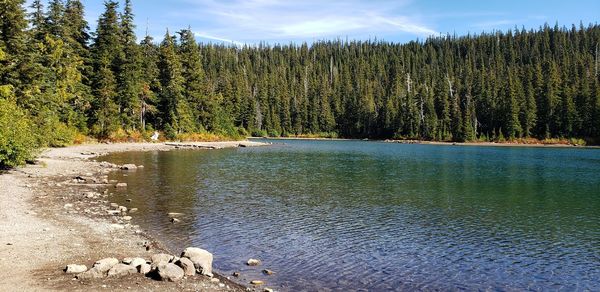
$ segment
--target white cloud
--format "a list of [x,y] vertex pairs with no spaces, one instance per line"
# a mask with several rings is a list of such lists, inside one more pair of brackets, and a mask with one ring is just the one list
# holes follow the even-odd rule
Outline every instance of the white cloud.
[[182,5],[186,10],[180,10],[174,5],[175,11],[170,12],[169,16],[188,21],[204,32],[205,37],[210,36],[220,36],[211,39],[228,41],[233,39],[241,42],[301,40],[363,35],[382,37],[392,35],[429,36],[438,32],[424,24],[416,17],[402,14],[402,8],[409,4],[408,0],[395,0],[364,1],[352,0],[347,1],[335,0],[328,1],[320,0],[293,1],[277,0],[225,0],[221,1],[213,0],[180,0],[186,3]]

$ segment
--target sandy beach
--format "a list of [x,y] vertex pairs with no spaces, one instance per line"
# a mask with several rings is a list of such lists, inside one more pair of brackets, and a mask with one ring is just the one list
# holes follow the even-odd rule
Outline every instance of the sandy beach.
[[131,290],[178,291],[244,291],[245,287],[237,285],[220,275],[215,274],[214,278],[199,275],[187,277],[177,282],[165,282],[153,280],[140,274],[134,274],[123,277],[81,280],[75,278],[73,274],[66,274],[63,270],[68,264],[83,264],[90,268],[96,260],[111,257],[121,259],[128,257],[150,258],[154,254],[162,252],[177,255],[182,251],[169,251],[138,226],[129,223],[130,218],[110,213],[110,190],[115,188],[116,182],[108,182],[106,174],[120,170],[113,165],[97,162],[93,158],[109,153],[128,151],[168,151],[179,148],[210,149],[259,146],[265,143],[243,141],[239,142],[217,142],[174,144],[156,143],[93,144],[43,150],[34,164],[7,171],[0,175],[0,253],[0,291],[37,291],[60,290],[79,291],[102,290],[108,291]]

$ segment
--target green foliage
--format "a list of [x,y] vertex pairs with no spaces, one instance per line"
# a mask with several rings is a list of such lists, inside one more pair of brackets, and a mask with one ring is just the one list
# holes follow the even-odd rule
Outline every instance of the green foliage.
[[24,111],[17,106],[15,102],[6,98],[11,98],[7,94],[7,88],[3,87],[0,93],[0,168],[14,167],[25,163],[25,161],[32,158],[37,145],[36,140],[33,134],[33,129],[30,121]]

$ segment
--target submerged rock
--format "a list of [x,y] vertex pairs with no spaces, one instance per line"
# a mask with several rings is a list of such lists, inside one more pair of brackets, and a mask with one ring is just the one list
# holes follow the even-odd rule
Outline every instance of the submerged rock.
[[181,256],[189,259],[193,262],[197,272],[203,275],[210,276],[212,277],[212,267],[213,255],[209,252],[203,249],[192,247],[188,247],[183,251]]
[[124,170],[136,170],[137,168],[138,167],[134,164],[125,164],[121,166],[121,169]]
[[271,270],[267,269],[265,269],[261,272],[263,272],[263,274],[268,275],[273,275],[275,272]]
[[250,284],[255,285],[263,285],[264,283],[264,281],[260,280],[254,280],[250,281]]
[[87,271],[87,266],[83,265],[73,264],[69,264],[71,265],[67,265],[64,270],[67,273],[82,273],[86,271]]
[[161,263],[158,267],[158,276],[159,274],[161,280],[164,281],[176,282],[180,280],[184,277],[184,270],[178,266],[172,263],[166,263],[168,264]]

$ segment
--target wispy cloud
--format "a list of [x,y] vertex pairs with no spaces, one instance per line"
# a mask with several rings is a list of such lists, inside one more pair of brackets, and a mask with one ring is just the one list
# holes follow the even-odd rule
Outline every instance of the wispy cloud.
[[186,3],[186,8],[172,11],[169,16],[192,22],[202,21],[208,25],[200,29],[205,32],[199,35],[208,39],[225,41],[234,40],[241,42],[253,42],[257,40],[276,41],[287,40],[291,41],[362,35],[384,37],[388,35],[406,35],[422,37],[438,33],[432,28],[416,17],[402,14],[402,8],[410,4],[408,0],[397,0],[363,1],[355,0],[343,1],[339,0],[323,1],[317,0],[295,1],[273,0],[225,0],[221,1],[213,0],[180,0]]
[[193,34],[197,37],[202,38],[219,41],[221,42],[233,44],[237,46],[242,46],[245,44],[244,43],[237,41],[212,35],[204,33],[195,33]]

